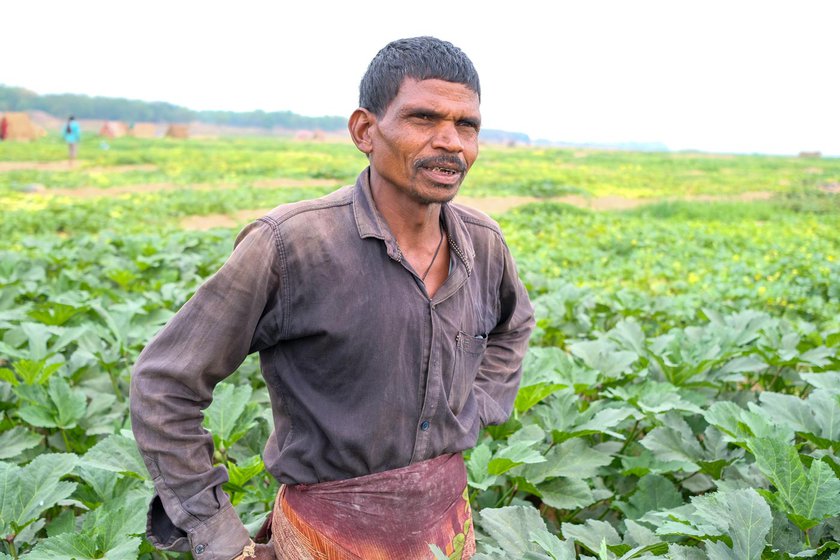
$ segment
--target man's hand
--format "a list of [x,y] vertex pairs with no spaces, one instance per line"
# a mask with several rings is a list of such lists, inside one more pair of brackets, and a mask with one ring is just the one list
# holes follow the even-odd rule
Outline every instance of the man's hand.
[[276,558],[273,544],[269,543],[270,544],[257,544],[255,548],[255,556],[256,560],[276,560]]

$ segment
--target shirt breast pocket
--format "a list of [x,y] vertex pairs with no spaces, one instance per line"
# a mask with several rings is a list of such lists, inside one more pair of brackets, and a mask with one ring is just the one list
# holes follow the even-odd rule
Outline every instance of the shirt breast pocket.
[[460,330],[456,336],[456,343],[452,381],[448,395],[448,404],[451,411],[456,415],[460,413],[471,394],[473,385],[486,349],[487,341],[486,335],[472,335]]

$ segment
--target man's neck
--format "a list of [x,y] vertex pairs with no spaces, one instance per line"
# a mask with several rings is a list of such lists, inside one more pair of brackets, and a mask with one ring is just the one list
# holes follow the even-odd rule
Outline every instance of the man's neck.
[[430,240],[437,242],[439,237],[440,227],[441,204],[434,203],[428,204],[419,202],[399,192],[396,197],[391,189],[378,188],[372,184],[371,189],[375,207],[385,221],[400,246],[405,250],[429,245]]

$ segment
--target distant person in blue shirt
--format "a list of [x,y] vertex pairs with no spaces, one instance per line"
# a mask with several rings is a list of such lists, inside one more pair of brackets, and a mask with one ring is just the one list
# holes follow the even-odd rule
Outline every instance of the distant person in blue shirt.
[[74,116],[70,116],[63,132],[63,136],[68,145],[68,153],[70,165],[72,166],[76,157],[78,145],[81,139],[81,131],[79,125],[76,121]]

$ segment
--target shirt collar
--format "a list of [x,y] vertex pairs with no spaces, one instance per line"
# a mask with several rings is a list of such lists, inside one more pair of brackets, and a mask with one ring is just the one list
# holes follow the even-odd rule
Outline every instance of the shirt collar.
[[[387,254],[394,260],[401,261],[402,255],[396,240],[383,218],[375,206],[369,180],[369,167],[360,173],[356,181],[353,196],[353,202],[354,214],[360,238],[374,237],[382,240],[386,246]],[[464,264],[468,275],[472,273],[474,262],[475,252],[470,235],[463,221],[450,203],[445,203],[442,207],[442,212],[451,250],[456,259]]]

